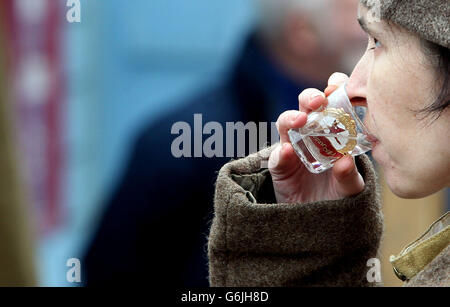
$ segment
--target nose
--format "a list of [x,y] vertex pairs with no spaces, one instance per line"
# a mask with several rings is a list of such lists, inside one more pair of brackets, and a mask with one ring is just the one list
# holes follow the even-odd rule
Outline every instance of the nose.
[[347,82],[346,89],[350,102],[355,106],[362,106],[367,107],[366,90],[367,81],[369,72],[367,66],[368,68],[366,56],[363,56],[355,67],[348,81]]

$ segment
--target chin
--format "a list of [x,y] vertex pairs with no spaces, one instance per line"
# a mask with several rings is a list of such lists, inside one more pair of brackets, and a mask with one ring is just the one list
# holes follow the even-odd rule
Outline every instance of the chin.
[[388,184],[389,187],[392,192],[397,196],[403,199],[419,199],[428,196],[426,193],[421,193],[416,190],[410,189],[406,189],[402,187],[394,186],[396,187],[390,187],[392,186]]
[[389,189],[397,196],[404,199],[417,199],[426,197],[438,191],[424,188],[424,184],[422,180],[415,180],[410,173],[403,173],[394,163],[385,152],[380,144],[372,148],[372,156],[381,168],[382,170],[382,174]]
[[388,172],[390,171],[385,171],[384,175],[386,183],[390,190],[397,196],[404,199],[418,199],[426,197],[438,191],[438,190],[431,191],[424,188],[423,182],[421,183],[413,180],[407,176],[394,176],[396,175]]

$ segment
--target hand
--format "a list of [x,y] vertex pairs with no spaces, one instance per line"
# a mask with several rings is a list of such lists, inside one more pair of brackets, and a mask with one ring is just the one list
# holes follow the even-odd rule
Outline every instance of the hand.
[[313,111],[327,104],[327,96],[348,80],[347,75],[340,73],[334,73],[328,81],[328,86],[324,93],[316,89],[306,89],[299,96],[299,107],[300,111],[287,111],[280,115],[277,122],[278,131],[280,135],[280,144],[273,150],[269,159],[269,170],[271,174],[276,197],[278,203],[302,203],[319,201],[324,200],[334,200],[339,199],[359,193],[364,189],[364,181],[357,169],[353,157],[348,155],[344,156],[336,162],[333,168],[322,173],[318,174],[310,173],[300,160],[294,150],[291,143],[287,132],[292,128],[302,128],[306,123],[308,114]]

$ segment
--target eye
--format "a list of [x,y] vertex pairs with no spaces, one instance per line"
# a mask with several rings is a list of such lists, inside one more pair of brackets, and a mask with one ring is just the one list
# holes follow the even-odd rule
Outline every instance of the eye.
[[372,42],[372,46],[373,45],[375,46],[368,49],[370,50],[374,50],[378,48],[382,47],[382,45],[380,41],[376,38],[374,37],[370,37],[369,40],[369,42]]
[[378,48],[382,46],[380,41],[375,38],[374,37],[375,48]]

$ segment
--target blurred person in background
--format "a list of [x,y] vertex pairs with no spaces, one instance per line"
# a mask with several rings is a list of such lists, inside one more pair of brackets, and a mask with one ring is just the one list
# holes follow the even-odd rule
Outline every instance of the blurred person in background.
[[208,275],[206,247],[209,222],[212,218],[213,185],[219,169],[230,158],[208,157],[175,158],[171,151],[172,143],[176,136],[171,133],[172,127],[176,122],[187,122],[194,131],[194,114],[201,114],[203,123],[215,121],[225,127],[225,122],[272,122],[282,111],[297,108],[297,96],[303,90],[310,87],[324,88],[328,77],[334,71],[350,72],[352,65],[364,49],[365,36],[354,19],[358,0],[276,0],[258,1],[261,6],[261,19],[247,39],[235,64],[223,85],[213,89],[208,89],[192,98],[180,109],[148,124],[138,136],[125,172],[111,196],[96,232],[89,245],[83,262],[84,275],[86,286],[108,285],[208,286]]

